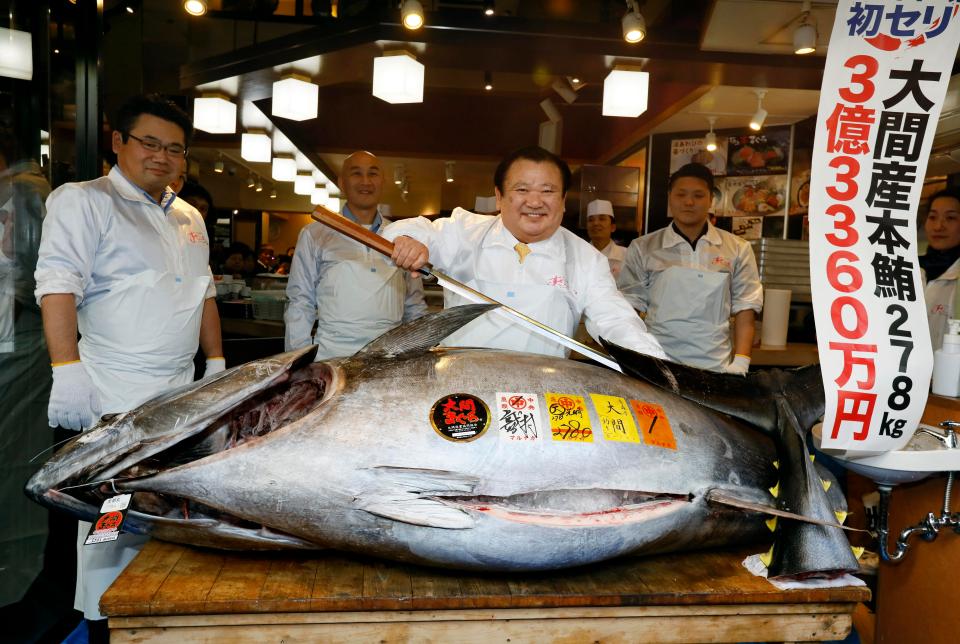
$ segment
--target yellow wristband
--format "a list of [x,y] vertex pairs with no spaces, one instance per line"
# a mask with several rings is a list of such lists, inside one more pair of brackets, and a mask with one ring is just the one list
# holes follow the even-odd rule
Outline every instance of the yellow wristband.
[[75,359],[77,360],[74,360],[62,362],[51,363],[51,367],[58,367],[65,366],[71,364],[79,363],[82,361],[79,359]]
[[211,356],[213,357],[208,357],[207,360],[225,360],[224,356]]
[[739,357],[744,358],[749,361],[751,360],[750,356],[744,354],[740,354],[739,353],[735,354],[735,357]]

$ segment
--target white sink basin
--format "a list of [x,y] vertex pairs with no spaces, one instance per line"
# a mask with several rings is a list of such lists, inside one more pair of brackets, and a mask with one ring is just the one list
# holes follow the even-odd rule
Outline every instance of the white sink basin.
[[[941,441],[925,432],[917,431],[906,445],[899,450],[868,456],[864,456],[842,450],[823,449],[819,447],[821,443],[821,423],[813,426],[814,443],[820,451],[834,459],[844,467],[880,484],[893,485],[921,480],[937,472],[952,471],[960,471],[960,449],[950,449]],[[940,434],[943,430],[935,427],[919,425]]]

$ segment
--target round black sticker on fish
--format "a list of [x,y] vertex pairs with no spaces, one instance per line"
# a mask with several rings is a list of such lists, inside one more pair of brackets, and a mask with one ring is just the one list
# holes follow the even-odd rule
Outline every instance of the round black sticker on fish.
[[474,440],[484,433],[489,426],[490,414],[487,406],[479,397],[469,394],[457,393],[444,396],[434,403],[430,413],[430,422],[437,433],[448,440],[459,442],[468,442]]

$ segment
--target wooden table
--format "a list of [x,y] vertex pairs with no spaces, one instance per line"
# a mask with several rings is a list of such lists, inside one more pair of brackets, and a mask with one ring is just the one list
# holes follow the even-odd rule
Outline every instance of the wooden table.
[[326,642],[539,642],[563,640],[573,642],[690,642],[785,641],[841,639],[848,633],[855,604],[870,598],[866,587],[783,591],[744,570],[739,562],[756,547],[740,552],[704,552],[643,558],[626,558],[577,570],[513,575],[439,570],[327,552],[297,554],[221,553],[151,540],[104,595],[100,605],[109,618],[112,642],[195,642],[200,641],[263,642],[321,641]]

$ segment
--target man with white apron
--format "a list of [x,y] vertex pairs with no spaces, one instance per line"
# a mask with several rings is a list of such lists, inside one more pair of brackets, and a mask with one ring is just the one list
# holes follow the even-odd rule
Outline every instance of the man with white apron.
[[587,231],[591,244],[608,259],[611,272],[615,280],[619,276],[626,254],[626,248],[616,243],[610,236],[616,230],[616,226],[612,203],[608,200],[596,199],[587,204]]
[[941,348],[947,327],[947,320],[960,318],[960,300],[957,285],[960,280],[960,190],[954,188],[940,191],[930,196],[928,214],[924,222],[924,228],[928,242],[926,254],[919,259],[926,281],[924,292],[931,340],[934,350]]
[[[517,150],[501,162],[493,176],[499,216],[481,215],[457,208],[450,217],[432,221],[422,218],[400,221],[390,225],[383,235],[395,243],[394,261],[402,268],[414,271],[429,260],[436,268],[480,291],[565,334],[572,335],[582,314],[585,318],[587,331],[595,338],[602,337],[645,354],[664,357],[661,347],[617,289],[606,258],[588,243],[561,226],[565,195],[570,183],[570,169],[562,159],[539,147]],[[497,348],[565,357],[570,352],[564,347],[506,319],[487,313],[446,339],[445,345]],[[445,307],[467,303],[461,297],[445,291]]]
[[[638,238],[631,243],[618,282],[621,291],[641,314],[671,360],[713,371],[742,374],[748,371],[753,342],[755,316],[762,308],[763,296],[755,259],[748,242],[709,223],[708,216],[712,198],[713,174],[704,166],[692,163],[679,168],[670,178],[668,201],[673,222],[669,226]],[[732,344],[729,320],[731,314],[734,318]]]
[[[287,289],[288,305],[285,314],[285,349],[289,351],[314,344],[318,345],[316,360],[352,355],[370,341],[403,322],[417,318],[427,313],[421,282],[398,268],[384,256],[315,221],[301,230],[292,262]],[[383,171],[378,159],[369,152],[361,151],[349,155],[344,162],[338,183],[346,199],[342,212],[344,217],[377,232],[388,222],[379,212],[378,205],[382,193]],[[316,322],[316,334],[310,337]]]
[[[48,411],[49,425],[78,430],[94,425],[102,414],[127,412],[168,389],[193,381],[193,359],[199,343],[207,357],[205,376],[224,370],[219,322],[211,273],[208,267],[209,244],[201,214],[166,188],[179,172],[193,130],[189,117],[169,100],[153,95],[132,98],[120,108],[111,144],[119,162],[106,177],[59,187],[48,198],[36,273],[36,297],[40,305],[54,375]],[[80,522],[76,606],[88,620],[103,620],[98,607],[100,596],[139,549],[146,537],[123,533],[117,541],[82,547],[89,523]]]

